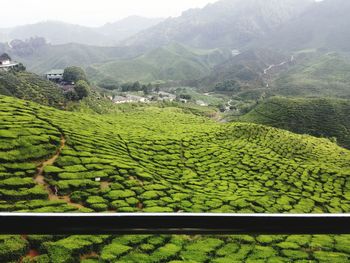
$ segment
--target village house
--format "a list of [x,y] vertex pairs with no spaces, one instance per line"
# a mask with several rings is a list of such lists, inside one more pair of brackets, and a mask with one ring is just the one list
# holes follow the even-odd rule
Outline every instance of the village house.
[[0,70],[7,71],[10,69],[15,68],[18,64],[18,63],[11,61],[11,59],[8,54],[5,53],[0,56]]
[[143,97],[131,95],[127,95],[126,97],[120,96],[115,96],[113,100],[113,102],[117,104],[128,103],[148,103],[149,101],[148,99]]
[[176,100],[176,95],[169,93],[161,91],[159,93],[158,91],[159,99],[157,100],[165,101],[169,101],[171,102]]
[[64,70],[62,69],[54,69],[50,71],[45,74],[45,75],[47,79],[48,80],[54,82],[59,83],[64,80],[63,79]]

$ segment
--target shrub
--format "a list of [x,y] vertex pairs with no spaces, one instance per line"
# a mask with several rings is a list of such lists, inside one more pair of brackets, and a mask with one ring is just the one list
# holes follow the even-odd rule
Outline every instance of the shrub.
[[107,201],[103,198],[99,196],[89,196],[86,201],[87,204],[91,205],[93,204],[106,203]]
[[335,236],[335,249],[341,252],[348,253],[349,255],[350,251],[350,236],[348,235],[341,235],[339,236]]
[[249,255],[249,259],[255,260],[258,259],[266,259],[271,257],[276,256],[277,252],[272,248],[271,247],[255,246],[250,256]]
[[219,249],[216,253],[218,256],[226,256],[231,255],[235,253],[239,250],[239,245],[236,243],[230,243],[228,244],[227,244],[223,247]]
[[23,256],[26,251],[28,246],[28,241],[24,240],[19,236],[1,236],[0,239],[0,257],[3,262],[12,261],[18,260],[21,256]]
[[331,262],[334,263],[340,263],[347,262],[349,261],[349,257],[348,255],[343,253],[332,252],[326,251],[328,252],[322,251],[315,251],[313,255],[314,255],[315,259],[316,259],[321,263]]
[[151,254],[151,260],[154,262],[162,262],[166,261],[175,257],[177,253],[179,253],[181,249],[182,248],[174,244],[167,244],[163,247],[161,247],[155,251]]
[[130,190],[112,190],[114,191],[110,191],[106,196],[107,198],[111,200],[115,200],[122,199],[135,196],[136,195],[135,192],[134,192]]
[[23,258],[22,263],[51,263],[49,256],[47,254],[45,255],[41,255],[33,258],[29,257],[27,257]]
[[123,255],[125,254],[132,249],[131,247],[115,243],[113,243],[111,244],[106,246],[102,249],[101,254],[101,259],[106,261],[110,262],[119,258]]
[[306,259],[310,258],[306,252],[302,251],[286,249],[284,249],[280,252],[285,256],[287,257],[291,260]]

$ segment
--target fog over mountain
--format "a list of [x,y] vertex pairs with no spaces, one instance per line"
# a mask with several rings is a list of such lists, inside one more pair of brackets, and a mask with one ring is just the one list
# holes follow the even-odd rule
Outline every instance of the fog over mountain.
[[201,48],[228,47],[242,48],[253,41],[262,37],[268,34],[285,23],[295,18],[307,9],[315,1],[311,0],[269,0],[265,1],[257,0],[221,0],[202,9],[194,9],[184,12],[179,18],[171,18],[161,23],[130,38],[122,43],[126,45],[136,45],[159,46],[170,42],[175,41]]
[[294,50],[316,48],[320,48],[332,50],[350,51],[350,18],[348,14],[350,13],[350,2],[346,0],[324,0],[324,1],[316,3],[295,19],[291,20],[278,30],[269,36],[266,40],[266,46],[273,46],[282,50]]
[[74,43],[101,46],[112,46],[121,41],[143,30],[153,26],[164,20],[160,18],[147,18],[136,16],[131,16],[113,23],[109,23],[97,28],[76,25],[55,21],[49,21],[7,29],[0,29],[0,42],[10,41],[16,39],[26,40],[32,37],[44,37],[48,42],[56,45],[61,44]]

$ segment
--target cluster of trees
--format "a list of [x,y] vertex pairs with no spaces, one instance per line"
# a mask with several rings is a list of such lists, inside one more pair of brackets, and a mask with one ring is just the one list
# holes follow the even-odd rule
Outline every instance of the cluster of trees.
[[25,56],[32,55],[35,51],[36,50],[47,45],[45,38],[39,37],[36,37],[25,40],[25,41],[17,39],[11,41],[10,44],[14,53],[19,56]]
[[76,100],[80,100],[88,96],[90,92],[91,89],[87,79],[86,73],[85,72],[82,68],[73,66],[74,67],[69,67],[64,70],[63,79],[66,82],[74,83],[74,90],[69,90],[71,91],[66,92],[66,98],[73,101]]
[[160,89],[159,85],[154,85],[150,83],[146,84],[142,84],[138,81],[134,82],[123,83],[121,84],[113,80],[107,79],[105,79],[98,84],[100,87],[109,90],[118,90],[122,92],[134,92],[143,91],[145,95],[149,95],[152,91],[158,92],[161,90]]
[[221,82],[216,84],[214,89],[217,91],[230,92],[239,92],[241,88],[239,84],[236,80],[226,80],[228,81]]
[[147,95],[151,93],[153,91],[159,92],[159,88],[158,86],[156,87],[150,83],[146,85],[141,83],[137,81],[133,83],[125,83],[120,86],[122,92],[128,92],[139,91],[143,91],[145,95]]
[[188,94],[181,94],[177,97],[180,99],[191,100],[192,98],[192,96]]

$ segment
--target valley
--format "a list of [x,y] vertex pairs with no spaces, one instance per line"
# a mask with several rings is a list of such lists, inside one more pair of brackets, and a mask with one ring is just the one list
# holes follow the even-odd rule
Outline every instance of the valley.
[[[265,213],[307,214],[350,213],[350,63],[348,30],[350,6],[346,0],[219,0],[184,12],[177,17],[157,18],[134,15],[95,27],[52,20],[0,29],[0,211],[30,213]],[[305,235],[223,235],[219,236],[153,235],[0,235],[0,262],[43,263],[140,263],[290,263],[350,263],[350,235]],[[121,3],[105,3],[103,14],[111,9],[118,14]],[[85,4],[75,11],[76,17],[85,16]],[[99,12],[94,10],[92,17],[99,16]]]

